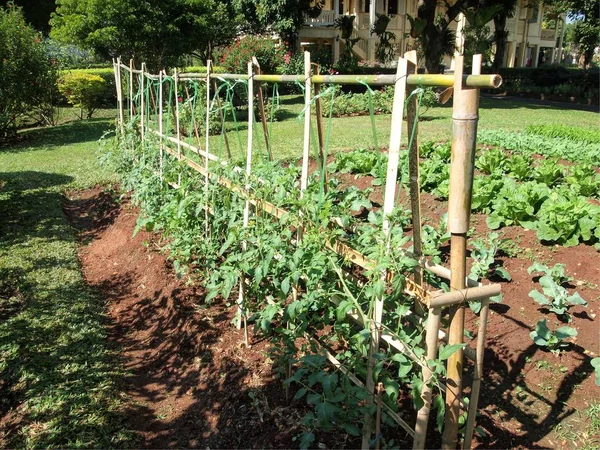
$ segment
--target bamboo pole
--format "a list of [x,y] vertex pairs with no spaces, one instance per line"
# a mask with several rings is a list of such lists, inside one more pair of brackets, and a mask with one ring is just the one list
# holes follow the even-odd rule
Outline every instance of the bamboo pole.
[[[265,114],[265,109],[263,91],[261,83],[257,81],[257,86],[259,106],[259,113],[261,117],[261,120],[268,156],[269,161],[273,161],[270,142],[268,126]],[[252,61],[255,67],[256,74],[260,75],[261,71],[259,62],[255,56],[253,56]]]
[[[419,450],[425,448],[428,423],[429,421],[431,403],[433,386],[432,387],[433,375],[433,370],[426,364],[422,366],[423,379],[423,383],[421,391],[421,399],[424,405],[418,410],[415,428],[415,437],[413,441],[413,450]],[[426,339],[426,360],[435,360],[437,356],[438,342],[438,334],[440,326],[441,314],[441,308],[430,308],[427,320]]]
[[174,97],[175,105],[176,126],[177,146],[178,159],[181,160],[181,144],[180,121],[179,103],[178,84],[178,72],[176,67],[174,70],[174,81],[175,93]]
[[[396,83],[393,104],[391,130],[384,200],[383,213],[383,231],[387,238],[389,234],[389,221],[387,217],[393,210],[396,191],[398,166],[402,129],[402,120],[404,109],[404,100],[406,93],[406,76],[408,68],[408,63],[407,59],[399,58],[396,77]],[[371,334],[368,354],[366,386],[370,396],[366,399],[368,407],[372,405],[376,381],[374,375],[376,363],[374,356],[379,350],[384,298],[380,297],[374,300],[373,316],[369,322],[369,326]],[[371,415],[367,413],[364,418],[364,423],[362,449],[368,449],[373,429],[372,419]],[[382,276],[384,280],[388,277],[384,272]],[[389,239],[386,239],[386,246],[389,246]]]
[[[212,60],[207,60],[206,92],[205,129],[205,151],[207,155],[210,153],[210,79],[210,73],[212,65]],[[205,159],[205,203],[207,207],[205,210],[205,232],[208,237],[210,232],[208,216],[209,196],[209,160],[207,156]]]
[[[422,255],[421,209],[420,190],[419,157],[418,126],[417,108],[418,104],[418,98],[414,94],[409,101],[407,107],[407,132],[412,138],[412,143],[409,149],[409,177],[410,181],[409,185],[413,235],[413,251],[415,258],[419,259]],[[416,50],[406,53],[405,58],[409,60],[408,68],[408,72],[412,74],[416,73],[417,65],[417,57]],[[420,265],[416,265],[414,272],[414,281],[419,285],[423,285],[423,270]],[[422,316],[425,312],[418,302],[416,306]]]
[[376,446],[375,445],[376,450],[380,450],[381,438],[381,424],[382,402],[382,393],[384,390],[383,385],[380,381],[377,386],[377,400],[376,423],[376,430],[375,434]]
[[[321,162],[321,175],[324,182],[323,185],[324,192],[327,192],[328,178],[327,167],[327,163],[325,159],[324,146],[323,117],[322,119],[322,101],[319,95],[320,93],[320,87],[319,83],[314,85],[316,117],[318,141],[319,147],[319,154]],[[320,73],[320,66],[316,63],[316,74],[319,75]]]
[[141,68],[142,68],[142,72],[140,76],[140,82],[141,94],[140,105],[141,113],[140,117],[141,127],[141,135],[142,149],[145,149],[145,127],[146,129],[145,120],[145,100],[146,102],[145,95],[145,63],[142,63]]
[[192,102],[188,100],[190,99],[189,91],[186,83],[185,86],[185,91],[189,106],[192,122],[195,136],[198,143],[198,147],[201,148],[201,139],[199,134],[198,125],[195,116],[194,106]]
[[[253,73],[254,67],[252,62],[248,62],[248,69],[248,132],[246,166],[246,183],[245,187],[246,199],[243,218],[243,227],[248,229],[249,221],[249,214],[250,206],[249,189],[250,191],[249,178],[251,173],[252,161],[253,132],[254,118],[253,112],[254,104],[254,88]],[[240,276],[240,282],[238,308],[238,321],[237,326],[240,330],[243,321],[244,331],[244,341],[247,348],[249,344],[248,340],[247,321],[244,303],[244,297],[243,276]],[[247,244],[244,240],[242,243],[242,251],[245,252],[247,248]]]
[[[469,226],[472,192],[475,150],[478,116],[478,106],[479,90],[462,85],[464,56],[456,56],[456,60],[453,112],[453,131],[448,221],[448,225],[451,236],[451,275],[450,286],[451,290],[460,290],[465,288],[467,234]],[[447,383],[445,425],[443,436],[443,449],[455,449],[457,444],[458,422],[460,411],[460,399],[462,392],[463,350],[459,349],[449,357],[447,365]],[[463,344],[465,305],[460,304],[451,308],[448,345]],[[474,58],[474,67],[481,64],[481,58]]]
[[472,385],[471,395],[468,410],[468,415],[466,424],[464,441],[463,446],[464,449],[470,449],[471,445],[479,399],[481,380],[483,372],[483,364],[486,338],[487,328],[487,323],[489,308],[489,299],[485,299],[481,303],[477,341],[476,354],[476,362],[474,368],[474,375]]
[[[340,84],[357,85],[366,83],[370,85],[394,85],[396,81],[396,75],[314,75],[312,78],[312,84]],[[437,74],[416,74],[407,76],[407,84],[417,86],[446,87],[450,87],[454,86],[454,75]],[[464,83],[467,87],[496,88],[501,85],[502,79],[500,75],[495,74],[493,75],[466,75],[464,78]],[[282,75],[263,74],[255,76],[255,81],[268,82],[288,83],[305,82],[307,76],[299,75]],[[239,74],[219,74],[213,76],[228,80],[247,79],[247,75]]]
[[130,59],[129,75],[130,79],[129,93],[130,111],[130,120],[133,120],[134,112],[134,99],[133,92],[134,72],[133,59]]
[[312,92],[311,85],[311,61],[309,52],[304,52],[304,63],[305,103],[304,129],[303,142],[303,157],[301,177],[300,197],[301,199],[307,187],[310,146],[310,124],[311,116],[310,105]]
[[124,116],[123,93],[121,77],[121,66],[120,57],[119,57],[116,64],[114,64],[115,77],[115,81],[117,90],[117,98],[119,110],[119,121],[121,134],[125,133],[124,132]]
[[162,69],[159,73],[159,136],[159,172],[161,180],[163,179],[163,174],[164,168],[163,166],[164,162],[164,158],[163,121],[163,72]]
[[[215,92],[217,107],[221,123],[222,134],[226,149],[228,158],[230,161],[232,158],[229,142],[225,125],[225,117],[223,113],[221,100],[219,94],[219,90],[215,78],[213,78],[213,88]],[[213,75],[212,72],[212,65],[208,70],[207,80],[210,80]],[[210,111],[210,108],[207,109]]]

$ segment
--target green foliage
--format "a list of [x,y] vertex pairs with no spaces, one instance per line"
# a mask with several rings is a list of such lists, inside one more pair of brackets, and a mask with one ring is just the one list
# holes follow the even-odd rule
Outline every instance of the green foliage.
[[387,166],[387,155],[376,150],[359,149],[351,152],[336,153],[334,161],[328,165],[328,170],[333,173],[337,172],[344,173],[351,173],[359,175],[371,175],[377,179],[379,184],[384,180]]
[[535,216],[536,212],[540,209],[543,202],[548,198],[549,192],[548,188],[543,184],[533,182],[517,183],[511,179],[507,179],[497,195],[497,197],[493,202],[492,211],[486,220],[487,225],[492,229],[496,229],[502,226],[519,225],[530,229],[534,227]]
[[476,167],[483,173],[488,175],[497,171],[503,172],[507,163],[507,157],[501,149],[495,148],[483,152],[477,159],[476,163]]
[[526,181],[531,179],[531,168],[533,165],[533,158],[528,155],[513,154],[505,160],[505,169],[508,174],[514,178],[519,181]]
[[333,101],[332,116],[337,117],[355,115],[365,115],[370,114],[371,104],[373,109],[374,114],[391,114],[393,99],[393,88],[387,87],[370,92],[360,93],[342,93],[341,88],[336,87],[336,94],[334,98],[327,95],[322,98],[322,110],[325,117],[329,115],[331,102]]
[[269,74],[276,73],[277,68],[284,62],[285,50],[281,47],[276,45],[274,40],[269,37],[253,36],[245,36],[231,45],[224,51],[222,59],[220,63],[228,73],[246,74],[248,71],[248,64],[255,55],[261,67],[261,71]]
[[151,71],[178,65],[182,56],[194,52],[200,52],[205,60],[211,54],[214,46],[230,41],[237,33],[238,16],[234,13],[229,2],[218,0],[193,1],[185,0],[176,0],[167,2],[155,0],[140,2],[136,0],[57,0],[57,9],[51,20],[52,29],[51,36],[59,41],[94,49],[100,56],[108,58],[119,55],[125,59],[134,58],[138,65],[145,61]]
[[55,107],[56,98],[54,94],[57,75],[56,70],[47,56],[45,44],[40,35],[34,31],[32,27],[25,23],[21,9],[9,4],[6,8],[0,6],[0,141],[15,135],[18,122],[21,118],[29,113],[33,113],[43,124],[53,123],[55,119]]
[[577,195],[587,197],[600,197],[600,175],[592,164],[577,164],[579,165],[574,165],[569,168],[569,174],[565,179],[570,189]]
[[577,336],[577,332],[574,328],[566,326],[561,327],[553,331],[548,328],[546,319],[541,319],[536,325],[535,330],[530,333],[530,335],[536,345],[547,348],[554,353],[561,351],[559,350],[569,345],[565,340],[569,337],[573,337]]
[[86,75],[84,76],[92,75],[101,77],[104,81],[103,86],[103,90],[98,99],[99,104],[103,106],[109,106],[113,107],[116,103],[116,89],[114,72],[113,68],[89,68],[85,69],[77,69],[61,70],[59,73],[59,78],[69,74]]
[[376,13],[376,19],[370,32],[371,35],[376,34],[378,38],[375,51],[375,57],[381,64],[386,64],[392,61],[395,57],[395,48],[393,43],[396,39],[396,36],[393,32],[387,31],[387,27],[393,16],[389,16],[385,14]]
[[528,273],[533,273],[540,272],[544,274],[540,278],[539,282],[543,290],[543,294],[537,290],[532,290],[528,295],[542,306],[546,306],[550,311],[571,321],[571,317],[568,311],[570,306],[578,305],[587,306],[587,303],[577,292],[570,296],[567,291],[562,285],[573,279],[565,274],[565,266],[561,264],[557,264],[551,268],[537,262],[528,268]]
[[563,125],[530,125],[525,128],[525,133],[537,135],[552,138],[561,138],[581,142],[600,144],[600,131],[598,130],[579,127],[571,127]]
[[58,85],[60,92],[66,97],[70,104],[81,109],[81,116],[82,118],[85,110],[87,119],[91,118],[94,111],[97,107],[101,96],[104,91],[104,79],[99,76],[85,73],[69,73],[62,76]]

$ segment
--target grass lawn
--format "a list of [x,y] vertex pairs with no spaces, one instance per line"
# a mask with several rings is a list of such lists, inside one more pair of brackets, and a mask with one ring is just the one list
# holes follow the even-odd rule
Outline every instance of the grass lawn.
[[[96,119],[57,127],[26,132],[27,141],[14,147],[0,149],[0,405],[5,419],[0,428],[0,447],[123,447],[129,439],[120,414],[121,402],[118,386],[124,375],[115,363],[116,355],[106,340],[104,303],[84,282],[78,260],[76,237],[62,210],[64,190],[88,187],[111,181],[111,177],[96,165],[97,140],[111,127],[112,120]],[[22,427],[14,429],[11,418],[18,420]]]
[[[527,103],[520,99],[482,97],[480,103],[480,114],[479,129],[504,129],[508,131],[522,131],[527,125],[556,124],[589,128],[597,128],[600,124],[599,113],[566,109],[569,105],[558,107],[554,104],[541,104]],[[274,156],[284,159],[301,157],[303,145],[303,121],[297,118],[303,108],[303,97],[290,95],[281,97],[281,104],[283,120],[272,124],[271,141]],[[374,143],[371,122],[368,116],[332,118],[329,151],[333,153],[357,148],[374,148]],[[452,131],[452,106],[448,104],[443,106],[432,108],[424,114],[419,125],[419,137],[420,141],[435,140],[450,140]],[[239,124],[239,135],[235,132],[233,121],[229,121],[227,126],[233,158],[238,159],[246,157],[247,129],[245,121]],[[391,115],[376,115],[375,120],[379,147],[386,147],[389,143],[391,120]],[[219,155],[224,153],[224,145],[220,136],[212,136],[211,141],[211,152]],[[255,129],[255,136],[260,136],[257,150],[264,152],[265,146],[261,127],[258,123]],[[402,141],[406,145],[408,138],[405,121],[403,126]],[[197,146],[199,142],[194,138],[190,138],[187,142]],[[328,118],[324,118],[325,133],[327,132]],[[204,147],[204,138],[201,136],[201,146]],[[316,134],[316,124],[311,133]],[[315,142],[310,149],[314,152]]]

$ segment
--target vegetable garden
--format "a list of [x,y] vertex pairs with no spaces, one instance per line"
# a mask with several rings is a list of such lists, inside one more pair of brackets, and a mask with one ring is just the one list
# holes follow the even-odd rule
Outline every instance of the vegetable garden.
[[[116,143],[107,153],[142,212],[137,227],[160,232],[177,271],[208,287],[207,303],[219,296],[237,308],[236,326],[245,330],[245,345],[249,344],[247,329],[251,324],[273,342],[269,355],[281,375],[286,395],[307,401],[312,410],[304,417],[301,447],[313,446],[316,430],[339,430],[362,439],[362,448],[394,446],[398,426],[416,449],[441,440],[444,448],[455,448],[461,434],[464,448],[471,448],[484,369],[489,304],[500,300],[500,283],[482,284],[480,279],[511,280],[511,275],[498,261],[497,255],[511,246],[496,233],[473,241],[467,274],[467,245],[471,211],[486,213],[489,229],[516,226],[535,231],[541,241],[563,245],[596,244],[600,238],[600,214],[597,199],[600,176],[595,169],[600,151],[594,133],[574,152],[566,139],[547,136],[553,131],[536,128],[514,137],[492,132],[479,134],[482,143],[504,147],[487,149],[475,158],[479,87],[498,87],[500,77],[478,74],[478,57],[473,61],[474,73],[463,77],[461,57],[455,75],[416,75],[413,52],[400,59],[396,76],[326,76],[311,72],[310,56],[306,54],[304,75],[261,75],[257,61],[248,65],[248,74],[149,73],[115,62],[115,76],[120,117]],[[372,118],[378,101],[372,86],[393,86],[391,138],[386,152],[381,152],[375,129],[365,120],[365,129],[373,133],[373,149],[328,155],[333,107],[342,84],[365,86]],[[304,134],[301,163],[275,161],[269,139],[277,113],[279,84],[302,90],[306,103],[299,118]],[[418,111],[427,85],[454,88],[452,144],[418,143]],[[564,322],[572,322],[571,308],[587,304],[580,295],[567,290],[570,279],[563,267],[536,263],[529,269],[539,277],[541,290],[531,290],[530,297]],[[559,352],[577,332],[571,326],[549,327],[547,319],[541,319],[531,334],[535,344]],[[448,214],[437,217],[439,225],[424,224],[422,196],[448,200]],[[408,151],[401,150],[401,123],[406,111]],[[235,164],[232,148],[246,149],[245,162]],[[351,181],[352,176],[370,180],[371,188]],[[465,307],[478,316],[465,326]],[[247,127],[247,142],[243,143],[237,131]],[[578,161],[577,165],[558,164],[558,159]],[[233,121],[233,129],[225,127],[226,120]],[[475,337],[474,347],[464,340]],[[266,100],[267,86],[273,89]]]

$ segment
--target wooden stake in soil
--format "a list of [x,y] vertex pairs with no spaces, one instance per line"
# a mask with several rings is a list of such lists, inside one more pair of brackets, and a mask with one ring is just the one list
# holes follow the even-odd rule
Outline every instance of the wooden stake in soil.
[[[267,152],[269,161],[272,161],[272,153],[270,144],[269,133],[265,112],[264,98],[263,93],[262,85],[259,81],[257,84],[259,112],[261,119]],[[259,61],[253,55],[252,60],[255,67],[256,75],[261,73]]]
[[[387,236],[389,232],[389,221],[386,217],[393,211],[396,189],[399,156],[402,128],[402,120],[404,109],[404,101],[406,93],[406,78],[408,63],[407,59],[399,58],[392,112],[392,120],[389,150],[383,212],[383,231]],[[368,354],[366,386],[370,395],[367,399],[367,405],[372,407],[376,383],[374,375],[376,363],[375,355],[379,350],[381,327],[383,312],[383,297],[375,299],[372,317],[369,324],[371,334]],[[368,449],[373,431],[373,417],[367,413],[364,418],[364,424],[362,444],[362,449]],[[386,273],[382,273],[382,279],[386,280]]]
[[[428,365],[424,365],[422,369],[423,375],[423,385],[421,391],[421,398],[423,402],[423,406],[418,410],[415,428],[415,437],[413,441],[413,450],[419,450],[425,448],[428,423],[430,414],[430,410],[432,395],[432,381],[433,373],[431,369]],[[440,326],[441,312],[441,308],[430,308],[427,320],[426,339],[426,360],[435,360],[437,357],[438,341],[438,335]]]
[[130,114],[130,120],[133,120],[134,114],[134,97],[133,93],[134,73],[134,66],[133,59],[130,59],[129,77],[130,79],[129,88],[129,92]]
[[[322,101],[319,95],[321,86],[318,84],[314,84],[314,93],[316,98],[315,102],[316,116],[317,130],[319,149],[319,154],[321,165],[320,171],[324,181],[323,186],[324,192],[327,192],[328,179],[328,175],[326,167],[327,163],[325,159],[324,146],[324,133],[323,128],[322,105]],[[316,63],[316,74],[320,76],[320,66]]]
[[160,70],[159,75],[159,159],[159,173],[162,181],[163,175],[163,164],[164,152],[163,129],[163,72],[164,71]]
[[175,93],[174,97],[175,105],[176,130],[177,140],[177,156],[180,161],[181,159],[181,145],[180,122],[179,100],[178,81],[178,72],[176,67],[174,70],[174,83]]
[[480,312],[478,334],[477,338],[476,359],[471,393],[468,411],[463,448],[470,449],[474,429],[479,397],[481,383],[481,379],[483,372],[483,364],[487,327],[487,323],[489,308],[489,299],[481,301],[481,308]]
[[125,133],[124,132],[124,114],[123,97],[121,77],[121,62],[120,57],[117,60],[116,65],[113,59],[115,77],[115,81],[117,92],[117,97],[119,112],[119,122],[121,134]]
[[[407,132],[409,136],[409,142],[412,135],[412,144],[409,150],[409,175],[410,181],[409,185],[413,233],[413,252],[416,259],[420,259],[422,255],[421,220],[420,184],[419,161],[418,124],[417,110],[418,100],[417,95],[413,95],[408,102],[407,107]],[[405,58],[409,60],[408,69],[408,73],[412,74],[416,73],[417,65],[417,56],[416,51],[412,51],[405,54]],[[415,268],[414,279],[417,284],[422,286],[423,280],[423,268],[418,264]],[[422,315],[424,312],[421,304],[417,301],[417,308]]]
[[303,147],[303,157],[301,177],[300,197],[302,198],[305,190],[307,186],[310,149],[310,128],[311,112],[310,108],[311,96],[311,67],[310,52],[304,52],[305,82],[305,109],[304,124]]
[[142,63],[141,68],[140,82],[141,92],[140,106],[141,112],[140,118],[141,128],[141,135],[142,149],[145,150],[145,103],[146,99],[145,98],[145,63]]
[[206,67],[207,67],[206,88],[205,133],[205,149],[206,153],[205,162],[205,168],[206,172],[205,177],[205,230],[207,237],[210,231],[208,210],[209,204],[209,160],[208,155],[210,152],[210,94],[211,96],[210,87],[210,75],[212,64],[212,60],[207,60]]
[[[463,56],[458,56],[454,58],[456,63],[453,111],[453,131],[451,163],[448,225],[451,236],[451,275],[450,286],[451,290],[460,290],[465,287],[467,234],[469,227],[473,180],[475,150],[478,118],[478,109],[479,89],[463,85]],[[447,383],[445,425],[443,437],[443,449],[456,449],[460,409],[460,400],[462,392],[463,350],[461,349],[451,355],[447,364]],[[450,315],[451,320],[448,343],[450,345],[462,344],[464,331],[464,303],[451,308]]]
[[[251,173],[253,137],[253,132],[254,116],[252,112],[254,107],[253,64],[249,61],[248,66],[248,136],[247,145],[246,168],[246,186],[245,184],[246,198],[243,220],[243,227],[247,229],[249,222],[249,212],[250,208],[249,191],[250,187],[249,182],[249,178]],[[244,339],[246,347],[248,347],[248,340],[247,321],[244,300],[244,278],[242,273],[240,279],[240,283],[238,307],[238,329],[241,328],[243,321],[244,331]],[[244,240],[242,243],[242,251],[246,252],[247,244]]]
[[[223,138],[225,145],[229,162],[232,158],[227,132],[225,126],[225,117],[223,113],[222,105],[217,84],[215,79],[213,77],[213,88],[215,92],[217,107],[219,114]],[[212,65],[209,69],[207,66],[208,76],[208,80],[210,80],[212,73]],[[210,112],[210,106],[209,104],[207,111]]]

